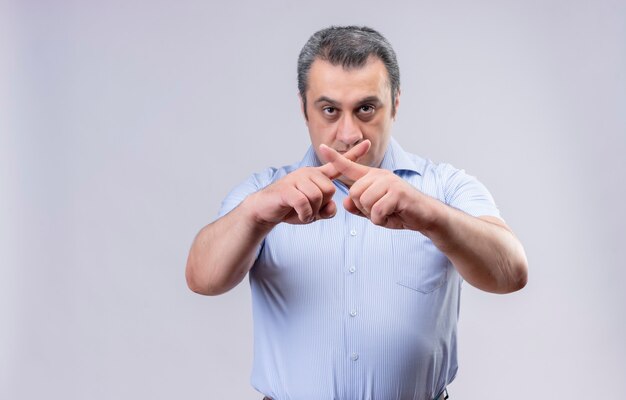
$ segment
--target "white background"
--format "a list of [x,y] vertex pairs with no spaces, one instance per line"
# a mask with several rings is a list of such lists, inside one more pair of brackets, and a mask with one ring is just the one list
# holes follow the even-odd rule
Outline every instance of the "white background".
[[229,294],[209,299],[187,290],[183,273],[188,250],[195,233],[213,218],[225,193],[252,172],[297,161],[307,149],[308,137],[298,106],[295,67],[299,50],[314,31],[332,24],[366,24],[379,30],[393,43],[401,66],[402,98],[394,134],[406,150],[455,165],[478,177],[492,192],[507,222],[522,240],[530,262],[530,284],[520,293],[498,297],[464,286],[459,327],[459,374],[450,391],[453,399],[550,399],[626,398],[626,300],[624,262],[626,111],[626,10],[625,1],[519,1],[377,2],[369,0],[296,3],[276,0],[229,2],[225,1],[3,1],[0,12],[0,399],[260,399],[248,382],[251,364],[251,306],[247,280]]

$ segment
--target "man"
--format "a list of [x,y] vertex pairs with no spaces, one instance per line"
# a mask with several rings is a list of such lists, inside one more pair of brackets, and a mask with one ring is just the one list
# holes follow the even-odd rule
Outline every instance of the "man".
[[191,290],[206,295],[222,294],[239,284],[249,271],[254,314],[254,359],[252,385],[270,399],[400,399],[430,400],[447,397],[445,389],[457,372],[456,335],[461,283],[464,279],[477,288],[496,293],[508,293],[524,287],[527,277],[527,263],[522,246],[499,216],[489,192],[476,179],[446,164],[438,165],[404,151],[389,135],[400,101],[399,72],[395,54],[389,43],[376,31],[363,27],[332,27],[315,33],[303,48],[298,61],[298,79],[302,110],[313,145],[299,163],[255,174],[231,192],[223,203],[219,218],[199,231],[191,248],[185,273]]

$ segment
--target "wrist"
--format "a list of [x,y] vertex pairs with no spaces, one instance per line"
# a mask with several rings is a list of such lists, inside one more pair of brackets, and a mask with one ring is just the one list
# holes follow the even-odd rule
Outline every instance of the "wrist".
[[251,229],[257,231],[266,233],[275,227],[278,223],[270,221],[264,218],[259,211],[262,207],[259,204],[259,191],[248,196],[241,202],[240,206],[244,219]]
[[432,219],[425,230],[422,233],[426,236],[443,252],[447,254],[456,251],[453,249],[457,248],[459,238],[455,231],[455,226],[457,227],[463,222],[457,219],[459,211],[452,207],[433,198],[433,206]]
[[422,226],[420,230],[424,235],[434,240],[445,232],[449,224],[450,216],[450,207],[436,199],[429,196],[425,197],[429,200],[425,202],[425,208],[424,217],[422,222]]

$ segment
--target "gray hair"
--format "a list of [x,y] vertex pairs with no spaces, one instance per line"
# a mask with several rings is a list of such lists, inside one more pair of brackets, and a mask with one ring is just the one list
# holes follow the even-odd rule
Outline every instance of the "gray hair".
[[317,59],[329,62],[333,65],[340,65],[346,69],[363,67],[371,55],[379,58],[385,66],[388,73],[389,85],[391,90],[392,114],[395,114],[395,100],[400,88],[400,74],[395,52],[388,41],[377,31],[368,27],[348,26],[342,27],[332,26],[314,33],[301,50],[298,60],[297,70],[298,88],[303,102],[305,118],[307,118],[306,107],[306,92],[308,88],[308,74],[313,62]]

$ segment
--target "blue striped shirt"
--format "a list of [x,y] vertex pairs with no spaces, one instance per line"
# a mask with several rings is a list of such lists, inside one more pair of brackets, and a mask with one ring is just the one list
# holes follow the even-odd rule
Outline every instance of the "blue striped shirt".
[[[249,274],[252,293],[254,328],[254,357],[251,383],[259,392],[276,400],[331,399],[431,400],[453,380],[457,371],[456,337],[462,279],[445,255],[425,236],[415,231],[386,229],[345,211],[341,203],[349,191],[342,183],[334,181],[337,189],[334,198],[339,210],[335,217],[305,225],[279,224],[269,233],[258,250],[256,261]],[[406,152],[392,138],[380,167],[392,171],[424,193],[474,216],[500,216],[488,190],[473,177],[447,164],[437,164]],[[224,215],[238,205],[245,197],[301,167],[321,165],[310,147],[304,158],[298,163],[280,168],[270,168],[251,177],[232,191],[224,201],[219,216]]]

